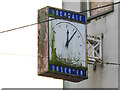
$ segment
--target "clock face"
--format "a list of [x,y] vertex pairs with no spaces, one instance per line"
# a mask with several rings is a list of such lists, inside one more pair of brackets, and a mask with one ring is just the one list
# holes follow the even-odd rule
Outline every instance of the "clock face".
[[[85,46],[85,25],[80,23],[67,21],[68,20],[55,19],[57,20],[54,20],[50,22],[49,23],[49,59],[50,61],[48,62],[53,62],[54,64],[58,64],[72,66],[78,67],[81,66],[86,67],[86,63]],[[50,18],[48,19],[52,19],[54,18]]]

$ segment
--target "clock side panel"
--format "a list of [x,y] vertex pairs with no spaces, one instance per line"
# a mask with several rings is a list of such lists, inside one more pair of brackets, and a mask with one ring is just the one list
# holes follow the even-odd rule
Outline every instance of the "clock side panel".
[[48,22],[43,23],[39,23],[40,22],[47,20],[48,20],[48,7],[45,7],[45,8],[38,10],[38,21],[39,25],[38,23],[38,75],[39,75],[48,71]]

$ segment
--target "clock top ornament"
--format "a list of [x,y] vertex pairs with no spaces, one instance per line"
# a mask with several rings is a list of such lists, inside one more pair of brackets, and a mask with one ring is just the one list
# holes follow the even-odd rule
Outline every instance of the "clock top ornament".
[[[78,82],[88,78],[87,59],[87,44],[86,31],[87,33],[86,26],[86,16],[82,14],[77,13],[72,11],[50,7],[46,7],[39,10],[38,11],[38,53],[38,75],[43,76],[53,77],[54,78],[66,80],[76,82]],[[43,21],[47,21],[49,22],[39,23]]]

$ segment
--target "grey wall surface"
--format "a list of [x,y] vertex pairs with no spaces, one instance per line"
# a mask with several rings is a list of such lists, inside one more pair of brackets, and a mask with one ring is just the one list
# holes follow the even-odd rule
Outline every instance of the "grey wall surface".
[[[120,5],[119,3],[118,12],[118,63],[120,63]],[[119,76],[118,80],[118,84],[119,90],[120,90],[120,65],[118,68],[118,78]]]
[[[64,9],[70,10],[78,12],[80,11],[80,2],[66,2],[62,3],[63,10]],[[76,6],[76,7],[75,8],[75,6]]]
[[[118,5],[115,5],[114,10],[114,11],[110,13],[93,20],[91,20],[89,24],[87,26],[87,34],[89,35],[93,35],[98,36],[102,33],[104,34],[103,43],[103,58],[104,62],[111,62],[118,63],[118,20],[120,21],[118,18],[118,10],[120,7],[118,8]],[[68,81],[64,81],[64,88],[118,88],[118,66],[116,65],[106,65],[105,63],[103,67],[102,67],[98,64],[97,63],[97,67],[96,71],[93,71],[93,65],[88,65],[88,79],[84,81],[77,83],[70,82]],[[71,2],[66,2],[68,3],[63,2],[63,9],[74,10],[79,12],[80,8],[80,4],[76,4],[76,5]],[[120,29],[120,24],[119,27]],[[78,3],[77,1],[76,3]],[[78,8],[79,6],[79,10]],[[119,15],[120,17],[120,14]],[[120,57],[119,58],[120,60]]]

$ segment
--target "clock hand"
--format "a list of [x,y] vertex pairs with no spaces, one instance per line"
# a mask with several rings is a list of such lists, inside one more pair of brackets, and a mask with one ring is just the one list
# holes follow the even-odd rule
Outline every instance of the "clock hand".
[[68,41],[67,44],[68,45],[71,40],[74,36],[76,34],[77,30],[76,30]]
[[68,49],[68,45],[69,33],[68,28],[67,31],[67,40],[65,45]]

